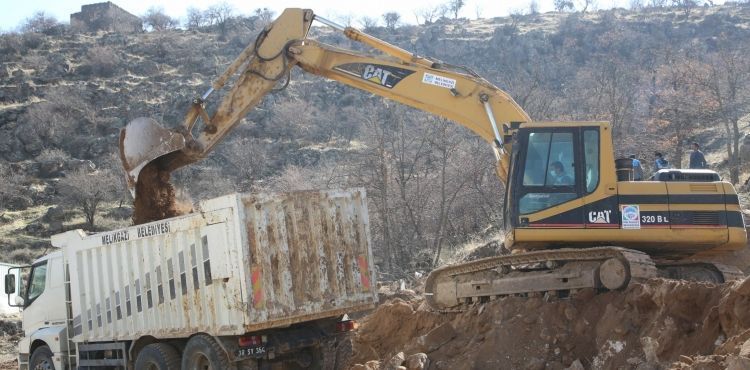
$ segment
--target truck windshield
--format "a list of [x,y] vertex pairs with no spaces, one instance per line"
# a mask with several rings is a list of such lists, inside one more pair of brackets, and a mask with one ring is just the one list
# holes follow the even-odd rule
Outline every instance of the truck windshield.
[[44,263],[33,267],[30,278],[29,282],[28,295],[26,301],[27,306],[40,295],[41,295],[45,288],[46,277],[47,269],[47,262],[45,261]]

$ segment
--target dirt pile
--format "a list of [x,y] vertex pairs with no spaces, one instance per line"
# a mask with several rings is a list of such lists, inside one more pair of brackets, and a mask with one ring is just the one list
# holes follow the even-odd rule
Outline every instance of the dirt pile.
[[134,203],[133,223],[136,225],[181,215],[190,212],[190,206],[178,201],[176,195],[175,188],[170,182],[170,172],[161,170],[158,165],[158,162],[154,161],[145,166],[139,174],[136,186],[136,193]]
[[[355,341],[354,369],[422,369],[665,369],[750,369],[750,280],[720,285],[658,279],[641,284],[632,284],[626,291],[597,294],[592,290],[584,290],[567,299],[548,299],[542,296],[528,298],[510,297],[468,307],[462,312],[449,314],[430,312],[420,299],[405,301],[398,298],[390,300],[361,321]],[[416,365],[415,355],[426,354],[426,365]]]

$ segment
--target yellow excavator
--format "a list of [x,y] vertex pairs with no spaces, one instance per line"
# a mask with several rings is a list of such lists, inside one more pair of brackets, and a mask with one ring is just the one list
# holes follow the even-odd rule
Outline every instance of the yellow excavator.
[[[134,119],[120,134],[120,153],[131,191],[135,192],[137,207],[164,207],[163,200],[155,199],[153,184],[167,180],[172,171],[203,159],[267,93],[287,78],[293,67],[441,116],[460,124],[486,140],[492,147],[497,160],[497,175],[505,185],[504,212],[505,247],[514,253],[439,268],[430,273],[426,285],[426,300],[434,309],[446,309],[467,303],[510,295],[545,294],[565,295],[582,288],[620,290],[633,281],[659,276],[671,278],[721,282],[741,277],[743,272],[735,267],[713,262],[715,258],[746,247],[747,237],[738,197],[731,183],[721,181],[715,172],[704,170],[661,170],[650,181],[632,181],[632,164],[627,160],[614,158],[611,126],[603,122],[534,122],[510,96],[469,69],[421,57],[359,31],[317,16],[307,9],[287,9],[260,33],[256,41],[245,49],[202,97],[195,99],[181,126],[171,131],[149,118]],[[306,37],[314,19],[377,51],[370,54],[340,49]],[[233,84],[213,114],[209,115],[204,106],[211,92],[220,89],[236,74]]]

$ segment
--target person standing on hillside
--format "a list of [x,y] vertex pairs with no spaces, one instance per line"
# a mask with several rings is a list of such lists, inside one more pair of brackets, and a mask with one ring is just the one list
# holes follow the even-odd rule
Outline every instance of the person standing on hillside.
[[633,180],[636,181],[641,181],[643,178],[643,168],[642,168],[640,160],[637,159],[635,154],[632,154],[628,157],[632,159],[633,176]]
[[700,145],[696,142],[692,143],[693,150],[690,155],[689,168],[692,169],[704,169],[708,167],[705,158],[704,154],[700,150]]
[[654,163],[655,167],[655,172],[657,172],[662,169],[666,169],[669,168],[669,164],[667,160],[664,158],[662,153],[660,152],[655,152],[655,156],[656,158]]

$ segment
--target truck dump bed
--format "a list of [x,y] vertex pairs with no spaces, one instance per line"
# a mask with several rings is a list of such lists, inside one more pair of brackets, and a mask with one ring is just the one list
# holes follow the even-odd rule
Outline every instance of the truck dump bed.
[[237,335],[372,308],[377,301],[367,208],[364,189],[311,191],[276,194],[234,194],[202,202],[201,212],[118,230],[88,236],[79,230],[53,236],[53,245],[62,248],[69,276],[74,326],[73,341],[126,340],[149,334],[158,338],[179,337],[200,331],[214,335]]

